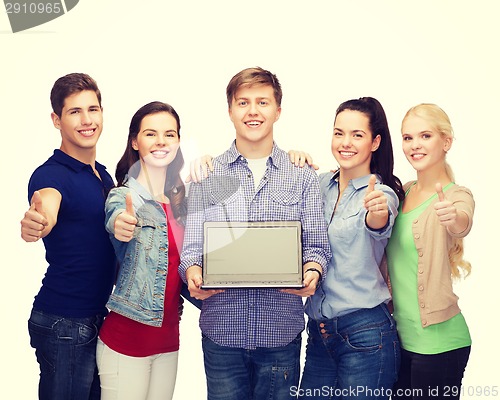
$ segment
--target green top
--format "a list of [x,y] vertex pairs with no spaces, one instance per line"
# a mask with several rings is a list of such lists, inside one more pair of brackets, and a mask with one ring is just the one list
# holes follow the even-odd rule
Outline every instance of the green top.
[[[446,321],[423,328],[421,324],[417,292],[417,276],[418,256],[413,237],[412,228],[413,223],[435,198],[436,194],[411,211],[403,213],[401,204],[386,251],[390,278],[391,279],[394,310],[394,317],[396,321],[402,349],[422,354],[436,354],[472,345],[471,339],[467,325],[462,314],[458,314]],[[445,192],[452,184],[449,184],[444,188]]]

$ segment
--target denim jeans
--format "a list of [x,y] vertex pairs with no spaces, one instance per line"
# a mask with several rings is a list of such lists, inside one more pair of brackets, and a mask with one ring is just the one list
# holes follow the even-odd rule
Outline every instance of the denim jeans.
[[300,335],[289,344],[283,347],[267,348],[258,348],[254,350],[250,350],[220,346],[205,336],[203,336],[202,343],[207,384],[208,400],[291,400],[291,388],[298,386],[300,371],[300,360],[301,338]]
[[35,350],[36,356],[40,367],[39,400],[100,400],[100,386],[96,364],[96,348],[98,332],[103,320],[103,316],[98,316],[86,318],[65,318],[49,314],[33,309],[28,324],[31,345]]
[[470,353],[471,346],[462,348],[437,354],[419,354],[402,349],[401,366],[399,377],[394,388],[394,399],[402,399],[409,400],[413,399],[424,400],[440,400],[438,399],[456,400],[460,399],[461,383]]
[[367,399],[387,399],[397,378],[400,362],[400,347],[395,322],[384,303],[372,309],[362,309],[334,319],[322,321],[308,320],[308,340],[307,344],[305,366],[298,396],[299,399],[345,399],[354,398],[358,400]]

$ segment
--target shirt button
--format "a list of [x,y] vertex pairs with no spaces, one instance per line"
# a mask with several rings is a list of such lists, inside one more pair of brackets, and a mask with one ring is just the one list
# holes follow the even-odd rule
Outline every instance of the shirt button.
[[419,257],[422,257],[423,256],[423,252],[421,251],[418,252]]
[[323,322],[318,325],[322,328],[326,327],[325,326],[325,325]]
[[423,272],[423,269],[420,269],[418,270],[419,274],[423,274],[424,270]]
[[427,321],[424,319],[423,321],[422,319],[422,324],[425,325],[427,325]]
[[420,285],[418,289],[420,290],[418,291],[423,291],[424,290],[424,286],[422,285]]
[[321,329],[320,331],[323,335],[324,333],[325,335],[326,331],[325,329]]
[[418,219],[417,219],[413,221],[413,224],[417,224],[418,223]]
[[419,234],[415,234],[414,237],[415,239],[419,239],[420,237],[420,235]]
[[423,303],[421,303],[420,306],[421,308],[425,308],[425,304]]

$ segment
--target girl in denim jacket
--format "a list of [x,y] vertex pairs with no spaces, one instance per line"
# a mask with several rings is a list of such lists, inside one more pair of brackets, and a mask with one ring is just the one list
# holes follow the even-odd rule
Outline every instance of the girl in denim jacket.
[[116,176],[118,187],[110,191],[106,204],[106,228],[110,234],[119,263],[116,285],[107,305],[110,310],[100,332],[97,350],[97,361],[101,383],[102,399],[164,400],[172,398],[176,379],[179,343],[180,295],[182,284],[177,271],[184,230],[183,222],[186,212],[185,188],[179,174],[184,162],[180,147],[180,122],[178,114],[170,105],[159,102],[152,102],[139,109],[132,118],[125,152],[117,165]]

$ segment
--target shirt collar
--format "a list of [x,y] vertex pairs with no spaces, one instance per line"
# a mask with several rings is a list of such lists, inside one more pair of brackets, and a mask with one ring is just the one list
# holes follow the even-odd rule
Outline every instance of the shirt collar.
[[127,175],[126,180],[126,186],[127,186],[132,189],[140,195],[143,199],[148,200],[154,200],[152,196],[146,188],[139,183],[136,179],[132,177]]
[[[55,149],[53,155],[53,159],[59,163],[68,167],[76,172],[82,171],[82,170],[87,168],[91,165],[83,163],[67,154],[59,149]],[[106,170],[106,167],[96,161],[95,163],[97,171]]]
[[[232,144],[228,150],[222,155],[221,159],[222,163],[229,164],[234,163],[239,160],[247,160],[237,149],[236,144],[236,139],[232,143]],[[273,147],[271,153],[269,157],[269,161],[272,165],[278,169],[282,167],[284,162],[290,163],[289,159],[287,158],[286,154],[279,150],[279,149],[275,142],[273,142]]]
[[[368,186],[369,181],[372,174],[370,174],[354,179],[350,181],[354,188],[357,190]],[[379,175],[375,174],[376,178],[376,183],[381,183],[381,179],[380,179]]]
[[[369,181],[371,174],[363,176],[362,176],[349,181],[349,185],[353,186],[355,190],[359,190],[361,188],[368,186]],[[330,180],[329,185],[337,184],[339,182],[338,181],[337,177],[334,177],[334,172],[329,172],[329,178]],[[382,183],[380,176],[377,174],[375,174],[376,178],[376,183]]]

